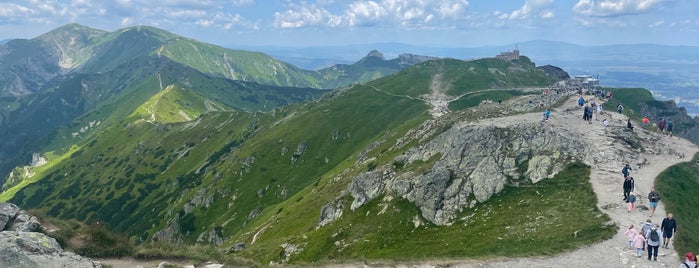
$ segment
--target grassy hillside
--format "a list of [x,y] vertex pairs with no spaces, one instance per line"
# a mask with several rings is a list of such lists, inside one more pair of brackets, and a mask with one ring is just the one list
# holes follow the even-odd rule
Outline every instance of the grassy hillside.
[[475,91],[489,89],[507,89],[515,87],[525,87],[548,86],[557,80],[536,69],[533,64],[525,56],[519,61],[508,62],[497,59],[482,59],[471,61],[464,61],[453,59],[434,60],[422,63],[397,73],[389,78],[379,79],[368,84],[395,94],[403,94],[415,97],[431,93],[435,89],[450,96],[459,96]]
[[693,189],[699,188],[699,179],[696,174],[699,174],[699,154],[696,154],[690,162],[678,164],[669,168],[660,174],[656,179],[655,185],[656,189],[661,195],[667,212],[672,213],[677,222],[677,232],[674,237],[673,246],[681,256],[688,251],[697,252],[697,245],[699,245],[699,230],[693,227],[699,226],[699,211],[696,210],[699,205],[699,198],[694,194]]
[[[524,256],[553,254],[583,246],[592,242],[610,238],[616,231],[616,226],[605,224],[610,220],[595,207],[596,200],[590,182],[578,178],[589,178],[589,168],[575,163],[552,179],[528,187],[507,189],[490,200],[464,212],[453,225],[440,227],[419,222],[419,212],[412,203],[402,199],[379,198],[335,222],[320,228],[316,228],[319,215],[318,207],[336,197],[327,194],[340,191],[342,182],[336,182],[330,177],[279,206],[274,214],[266,215],[267,219],[244,232],[236,241],[250,241],[256,235],[256,242],[237,256],[258,260],[262,263],[288,261],[294,263],[352,262],[365,259],[376,260],[411,261],[430,259],[475,258],[484,258],[500,256]],[[292,243],[304,248],[303,252],[288,259],[280,253],[279,244]],[[341,199],[347,208],[352,199],[346,197]]]
[[[320,98],[263,112],[244,112],[232,109],[242,105],[249,111],[289,99],[305,98],[311,89],[268,88],[264,90],[251,89],[255,84],[216,79],[156,55],[147,60],[164,63],[157,69],[143,69],[143,78],[116,92],[91,112],[78,119],[75,127],[102,117],[102,124],[60,157],[53,157],[47,166],[35,170],[36,175],[12,188],[0,197],[28,209],[39,209],[48,216],[107,224],[110,229],[124,233],[137,243],[160,242],[189,245],[196,243],[211,244],[224,248],[241,241],[249,245],[246,251],[228,256],[254,260],[264,264],[270,261],[300,263],[336,260],[381,259],[408,260],[430,256],[443,258],[513,254],[524,246],[533,248],[532,254],[555,253],[608,237],[614,229],[602,224],[607,220],[594,207],[589,182],[575,178],[588,176],[589,168],[573,164],[556,179],[522,189],[508,189],[492,200],[465,211],[453,226],[435,226],[421,219],[414,204],[401,199],[379,198],[323,228],[316,228],[321,207],[330,202],[339,202],[348,207],[352,200],[346,193],[348,181],[355,174],[388,164],[405,150],[419,144],[415,141],[393,148],[408,132],[417,129],[429,118],[428,105],[419,97],[438,89],[455,96],[493,87],[526,87],[544,84],[550,79],[529,64],[488,61],[467,62],[452,60],[436,60],[416,65],[394,75],[364,84],[333,91]],[[301,254],[279,254],[283,242],[305,247]],[[486,70],[489,77],[481,84],[471,84],[464,76],[479,75],[476,70]],[[502,245],[497,237],[488,234],[500,232],[517,243]],[[426,161],[411,167],[415,173],[428,168],[432,163]],[[536,195],[536,200],[523,203],[523,197]],[[574,212],[561,214],[564,207]],[[462,74],[462,70],[473,70],[472,74]]]
[[238,50],[232,50],[199,42],[195,40],[178,37],[167,41],[153,52],[157,55],[161,55],[210,75],[232,79],[279,86],[308,87],[321,88],[316,72],[303,70],[292,65],[278,61],[263,53]]
[[[186,240],[192,242],[199,234],[212,226],[220,226],[223,233],[234,233],[255,216],[245,217],[237,215],[251,215],[281,201],[313,183],[323,174],[346,160],[371,141],[383,135],[384,131],[408,122],[412,125],[420,122],[412,119],[424,113],[425,107],[421,102],[392,97],[380,92],[357,89],[346,92],[342,98],[333,98],[313,106],[303,105],[289,115],[285,109],[277,111],[272,115],[237,113],[209,113],[192,122],[157,126],[137,121],[115,125],[71,155],[70,160],[62,162],[38,176],[43,178],[19,191],[12,200],[27,207],[46,207],[49,215],[88,221],[97,219],[108,222],[116,229],[147,240],[155,231],[164,228],[168,223],[162,220],[178,215]],[[215,197],[212,202],[194,211],[184,208],[192,206],[201,190]],[[375,118],[370,122],[353,120],[358,118]],[[364,103],[362,109],[356,109],[356,103]],[[161,213],[158,217],[152,217],[154,211]],[[340,126],[335,122],[346,122]]]

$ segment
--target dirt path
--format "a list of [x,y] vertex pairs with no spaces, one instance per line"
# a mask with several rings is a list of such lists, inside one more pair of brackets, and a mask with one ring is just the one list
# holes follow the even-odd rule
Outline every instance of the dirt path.
[[[598,207],[619,225],[619,231],[612,239],[582,248],[575,251],[550,257],[522,258],[473,262],[469,261],[413,266],[417,267],[637,267],[676,267],[680,265],[680,259],[672,244],[666,249],[661,249],[657,262],[646,261],[645,250],[642,258],[635,258],[635,252],[626,247],[627,239],[623,232],[633,223],[638,230],[642,222],[649,218],[649,211],[637,208],[629,214],[623,201],[622,187],[623,177],[620,171],[624,163],[630,163],[633,169],[631,174],[635,179],[636,187],[635,191],[641,198],[637,205],[647,206],[647,194],[655,178],[668,167],[681,162],[690,161],[699,148],[687,140],[663,135],[642,129],[638,125],[634,130],[644,142],[645,152],[635,151],[615,141],[609,134],[610,128],[622,128],[626,126],[626,116],[616,113],[609,113],[593,120],[591,125],[582,120],[582,109],[576,107],[576,97],[570,97],[562,107],[556,108],[552,111],[551,126],[554,130],[559,130],[566,135],[573,135],[588,142],[591,148],[586,162],[591,162],[591,182],[598,199]],[[528,121],[535,125],[542,118],[539,112],[491,119],[467,124],[504,126]],[[660,224],[666,213],[662,200],[651,220],[655,224]],[[601,124],[603,118],[611,118],[610,126],[606,127]]]

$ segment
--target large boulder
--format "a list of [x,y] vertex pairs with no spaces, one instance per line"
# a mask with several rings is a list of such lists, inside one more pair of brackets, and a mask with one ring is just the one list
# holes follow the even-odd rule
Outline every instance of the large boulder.
[[7,225],[13,220],[14,220],[20,210],[20,209],[17,205],[10,203],[0,203],[0,231],[4,230]]
[[70,252],[64,252],[56,240],[41,233],[33,232],[24,232],[4,231],[0,233],[0,267],[27,268],[43,267],[46,268],[62,268],[66,267],[77,268],[88,268],[103,267],[100,263],[80,256]]

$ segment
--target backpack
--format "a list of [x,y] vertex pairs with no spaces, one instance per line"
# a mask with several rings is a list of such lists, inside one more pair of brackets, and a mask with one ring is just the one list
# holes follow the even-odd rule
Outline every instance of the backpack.
[[649,237],[650,241],[655,242],[659,242],[659,236],[657,230],[657,229],[655,230],[651,230]]

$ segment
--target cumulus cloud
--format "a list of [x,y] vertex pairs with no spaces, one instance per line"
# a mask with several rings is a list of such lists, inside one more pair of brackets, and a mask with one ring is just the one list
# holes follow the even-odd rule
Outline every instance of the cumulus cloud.
[[598,17],[604,17],[617,16],[650,12],[661,5],[661,4],[667,0],[580,0],[573,6],[573,11],[578,14],[587,16]]
[[296,28],[313,25],[334,24],[340,24],[340,18],[334,16],[328,11],[321,7],[314,5],[294,5],[292,8],[282,13],[278,12],[274,13],[275,20],[274,25],[280,28]]
[[539,19],[550,19],[554,17],[554,12],[550,9],[554,1],[552,0],[527,0],[522,7],[509,13],[498,14],[497,17],[501,19],[520,20],[541,18]]
[[463,19],[469,3],[467,0],[430,1],[418,0],[392,0],[370,1],[354,1],[341,7],[341,11],[333,13],[324,7],[334,2],[329,0],[322,0],[314,4],[305,2],[298,4],[289,3],[287,11],[274,13],[275,26],[282,28],[295,28],[309,26],[322,26],[337,27],[342,26],[357,27],[375,25],[401,25],[415,27],[427,26],[427,24],[459,20]]
[[25,6],[13,3],[0,3],[0,21],[4,20],[18,17],[22,17],[34,14],[35,11]]
[[159,0],[155,6],[151,0],[70,0],[66,1],[44,0],[17,0],[12,3],[0,3],[0,22],[8,21],[15,17],[19,20],[27,20],[35,23],[52,24],[61,24],[75,22],[89,24],[94,21],[106,22],[111,21],[117,23],[122,27],[142,24],[160,26],[178,26],[185,25],[226,29],[237,27],[245,29],[257,29],[257,24],[245,19],[238,13],[233,12],[231,6],[241,7],[255,4],[255,0],[232,0],[228,1],[210,0]]

